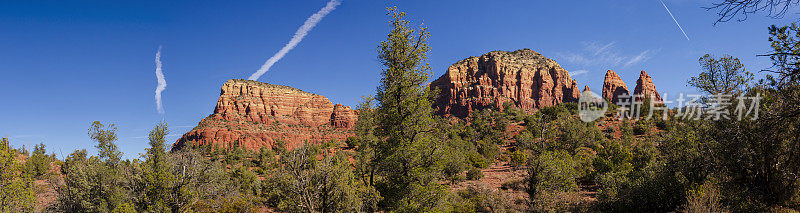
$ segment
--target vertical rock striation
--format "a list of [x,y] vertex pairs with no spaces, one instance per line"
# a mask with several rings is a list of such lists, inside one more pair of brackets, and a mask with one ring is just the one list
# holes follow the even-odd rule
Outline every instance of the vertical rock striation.
[[618,103],[620,95],[631,95],[626,85],[622,80],[619,75],[618,75],[612,70],[608,70],[605,75],[602,93],[603,98],[610,101],[614,104]]
[[334,105],[325,97],[290,87],[263,83],[255,81],[233,79],[224,83],[214,113],[205,118],[193,129],[185,134],[173,145],[173,149],[180,149],[187,146],[209,145],[223,148],[237,146],[255,150],[265,146],[272,147],[276,141],[282,141],[289,147],[297,147],[306,142],[319,142],[332,139],[343,139],[349,135],[348,131],[354,124],[357,117],[355,112],[349,108],[340,104]]
[[642,95],[642,98],[650,98],[652,94],[653,98],[652,101],[659,102],[663,100],[660,95],[657,91],[655,86],[651,78],[645,71],[641,71],[640,76],[635,87],[634,94],[638,95]]
[[502,110],[503,103],[510,102],[521,108],[529,111],[536,108],[554,105],[565,102],[576,102],[580,94],[576,81],[571,78],[567,71],[554,61],[530,49],[522,49],[511,52],[505,51],[493,51],[478,57],[471,57],[457,62],[449,67],[446,73],[430,84],[431,89],[439,89],[439,95],[433,103],[436,113],[442,115],[452,115],[458,117],[465,117],[475,110],[495,107]]

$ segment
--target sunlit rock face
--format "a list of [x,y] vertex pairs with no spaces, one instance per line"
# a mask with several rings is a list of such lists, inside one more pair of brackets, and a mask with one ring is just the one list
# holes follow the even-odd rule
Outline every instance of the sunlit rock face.
[[286,86],[268,84],[255,81],[233,79],[223,84],[218,101],[213,113],[201,121],[197,127],[186,133],[173,145],[173,149],[180,149],[187,146],[209,145],[224,148],[237,146],[253,150],[257,150],[265,146],[269,148],[273,147],[277,141],[283,141],[285,146],[289,148],[301,146],[305,142],[316,143],[333,139],[343,140],[350,134],[349,129],[353,127],[358,114],[346,106],[339,104],[334,105],[326,97]]
[[430,84],[431,89],[438,90],[439,93],[433,104],[437,114],[448,116],[465,117],[475,110],[495,107],[502,110],[503,104],[509,102],[524,110],[530,111],[534,109],[566,102],[577,102],[580,92],[576,81],[572,79],[568,72],[553,60],[545,57],[539,53],[529,49],[522,49],[511,52],[505,51],[493,51],[477,57],[470,57],[455,63],[449,67],[446,73]]
[[626,85],[617,73],[612,70],[608,70],[605,75],[602,93],[603,98],[610,101],[615,104],[619,102],[619,96],[624,95],[629,95],[631,94],[628,89]]
[[634,92],[635,95],[641,95],[640,98],[648,98],[652,96],[654,101],[659,102],[663,100],[660,95],[657,91],[655,86],[651,78],[645,71],[641,71],[640,76],[637,82]]

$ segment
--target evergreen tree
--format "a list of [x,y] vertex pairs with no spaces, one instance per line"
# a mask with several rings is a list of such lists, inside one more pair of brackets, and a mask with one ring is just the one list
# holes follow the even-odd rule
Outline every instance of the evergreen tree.
[[10,212],[33,212],[34,206],[36,202],[36,195],[34,191],[34,185],[31,176],[23,172],[22,165],[17,161],[16,152],[10,146],[6,137],[0,140],[0,212],[5,213]]
[[702,92],[709,94],[738,94],[748,87],[749,83],[753,78],[753,74],[749,73],[740,62],[740,60],[729,55],[724,55],[720,58],[716,58],[710,54],[706,54],[698,60],[703,70],[698,76],[692,77],[687,81],[689,85],[697,88]]
[[28,170],[34,178],[39,179],[48,173],[50,169],[50,164],[54,159],[46,154],[45,145],[40,143],[40,144],[36,145],[30,157],[26,162],[26,166]]
[[172,189],[172,185],[175,180],[171,170],[171,166],[165,149],[165,141],[164,137],[169,133],[166,123],[157,124],[149,133],[149,141],[150,146],[145,155],[145,165],[143,170],[144,190],[145,198],[140,209],[144,209],[153,212],[159,212],[176,211],[174,203],[171,196]]
[[92,187],[97,193],[97,199],[99,199],[97,210],[104,212],[111,211],[119,207],[124,203],[127,203],[128,197],[121,186],[120,163],[122,154],[115,143],[117,139],[117,127],[113,124],[108,125],[107,127],[98,121],[94,121],[88,130],[88,134],[90,138],[97,142],[99,157],[96,164],[90,160],[90,170],[94,169],[97,172],[94,177],[89,177],[95,180],[90,180],[89,184],[97,187]]
[[437,181],[441,168],[441,156],[431,133],[434,123],[431,105],[432,92],[425,86],[430,74],[430,67],[425,62],[427,53],[430,49],[427,44],[428,33],[425,27],[416,30],[409,27],[409,21],[403,19],[406,14],[390,7],[387,14],[391,17],[391,30],[386,40],[380,43],[378,57],[383,65],[382,76],[375,99],[378,104],[375,114],[377,127],[376,136],[386,139],[377,145],[375,151],[375,163],[383,177],[378,189],[385,198],[384,205],[399,211],[427,211],[435,208],[444,192],[443,188]]

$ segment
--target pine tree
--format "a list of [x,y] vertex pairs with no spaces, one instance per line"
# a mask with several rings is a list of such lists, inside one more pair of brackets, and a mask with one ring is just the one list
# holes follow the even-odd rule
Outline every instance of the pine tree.
[[33,181],[30,175],[22,172],[23,168],[17,160],[15,151],[10,146],[6,137],[0,140],[0,212],[4,213],[9,212],[33,212],[33,208],[36,200]]
[[40,179],[49,172],[50,168],[50,164],[54,159],[46,154],[45,145],[40,143],[40,144],[36,145],[29,159],[25,163],[29,173],[36,179]]
[[99,155],[97,161],[90,160],[88,170],[95,170],[94,174],[90,177],[89,183],[93,192],[97,192],[93,198],[100,202],[94,207],[101,211],[112,211],[126,202],[128,198],[125,194],[121,185],[120,161],[122,154],[115,143],[117,139],[117,127],[113,124],[109,124],[107,127],[98,121],[94,121],[88,130],[88,136],[99,144],[97,146]]
[[153,212],[157,212],[178,211],[174,207],[171,197],[172,188],[175,178],[171,171],[171,166],[167,158],[167,154],[165,150],[165,141],[164,137],[169,133],[166,123],[157,124],[149,133],[149,141],[150,146],[145,155],[145,165],[143,171],[145,201],[141,208]]
[[434,123],[430,101],[433,93],[425,86],[430,74],[430,67],[425,62],[427,53],[430,49],[427,44],[429,34],[424,26],[418,31],[409,27],[409,21],[403,19],[406,14],[390,7],[387,14],[391,17],[391,30],[386,40],[379,45],[379,59],[383,65],[382,76],[375,99],[379,105],[375,112],[376,124],[376,135],[386,140],[377,144],[375,151],[375,163],[383,177],[378,189],[385,198],[384,204],[399,211],[424,211],[433,209],[443,194],[443,187],[436,182],[440,172],[441,156],[431,134]]

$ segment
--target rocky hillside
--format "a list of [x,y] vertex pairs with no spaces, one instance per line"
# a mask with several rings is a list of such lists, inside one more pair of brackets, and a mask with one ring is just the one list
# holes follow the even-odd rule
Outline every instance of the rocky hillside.
[[477,57],[469,57],[450,66],[445,74],[430,84],[430,88],[439,89],[439,95],[433,104],[437,113],[441,115],[452,115],[458,117],[466,117],[474,110],[492,107],[502,108],[504,102],[511,102],[521,109],[530,110],[546,106],[550,106],[565,102],[576,102],[580,94],[576,81],[572,79],[568,72],[553,60],[545,57],[539,53],[529,49],[522,49],[511,52],[505,51],[493,51]]
[[286,86],[268,84],[255,81],[234,79],[224,83],[214,112],[199,123],[197,127],[186,133],[173,145],[173,149],[179,149],[187,146],[198,145],[211,145],[221,147],[227,147],[238,146],[254,150],[264,147],[271,147],[279,140],[285,142],[285,146],[296,147],[305,142],[320,142],[332,139],[342,140],[349,135],[348,131],[354,124],[358,114],[349,107],[338,104],[334,105],[325,97]]

